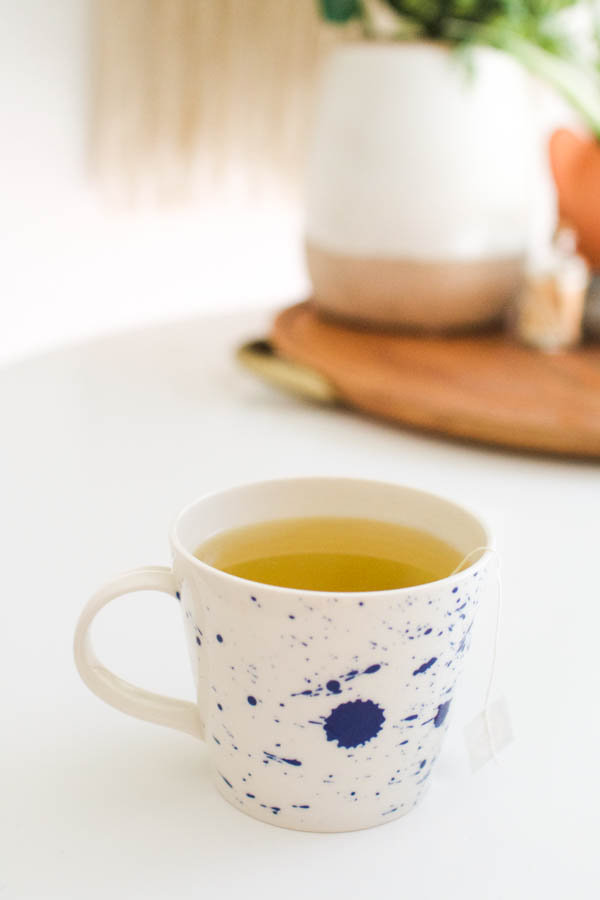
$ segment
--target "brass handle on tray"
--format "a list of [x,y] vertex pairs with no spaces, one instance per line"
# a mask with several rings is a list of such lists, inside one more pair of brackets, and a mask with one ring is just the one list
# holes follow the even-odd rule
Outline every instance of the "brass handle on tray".
[[245,343],[237,351],[237,359],[243,366],[272,384],[319,403],[330,405],[342,402],[342,398],[332,382],[316,370],[308,366],[291,361],[280,355],[270,341],[265,338]]

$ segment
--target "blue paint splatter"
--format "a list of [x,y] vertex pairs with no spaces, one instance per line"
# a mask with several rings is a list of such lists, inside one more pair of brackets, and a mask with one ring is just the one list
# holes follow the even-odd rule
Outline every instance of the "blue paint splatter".
[[255,596],[251,596],[251,601],[253,602],[257,602],[257,598]]
[[437,729],[442,726],[447,716],[451,700],[449,700],[439,705],[436,715],[434,719],[434,724]]
[[452,593],[457,593],[458,591],[458,587],[454,587],[452,590]]
[[246,797],[251,799],[255,799],[255,795],[251,793],[246,793]]
[[294,618],[295,620],[295,615],[291,614],[289,614],[288,618],[293,620]]
[[431,633],[432,629],[431,627],[424,631],[424,634],[427,635]]
[[256,706],[257,705],[257,701],[255,697],[251,695],[250,694],[247,698],[247,702],[252,706]]
[[401,746],[409,743],[409,740],[407,739],[401,742],[400,742],[399,746]]
[[427,661],[415,670],[413,672],[413,676],[424,673],[434,665],[437,660],[437,657],[433,657]]
[[364,669],[364,674],[372,674],[380,670],[381,666],[380,664],[374,664]]
[[219,703],[217,703],[217,707],[221,712],[223,709],[223,708],[221,704]]
[[221,634],[217,634],[216,637],[216,638],[219,643],[223,643],[223,638]]
[[380,731],[385,720],[384,710],[371,700],[357,700],[344,703],[335,708],[325,720],[324,728],[328,741],[337,741],[338,747],[353,748],[366,743],[376,736]]
[[303,809],[309,809],[310,807],[310,805],[306,804],[292,804],[293,809],[294,808]]
[[217,737],[213,735],[213,739],[216,744],[219,745],[220,745],[221,742],[219,741]]
[[418,719],[418,714],[413,714],[404,718],[403,721],[412,721],[416,719]]
[[280,809],[279,807],[274,806],[270,808],[275,816],[276,815],[279,813]]
[[270,753],[266,751],[263,751],[264,754],[269,760],[297,767],[302,765],[301,761],[295,759],[283,758]]
[[348,682],[353,680],[357,677],[364,674],[372,674],[380,670],[383,664],[375,664],[369,666],[362,672],[355,669],[341,675],[336,679],[331,679],[325,683],[325,686],[320,684],[312,689],[306,689],[300,692],[296,692],[291,695],[292,697],[301,696],[317,696],[322,693],[325,689],[332,693],[341,693],[340,686],[340,681]]
[[223,780],[229,788],[233,789],[233,786],[225,776],[220,773]]
[[178,601],[181,601],[181,595],[179,591],[178,592],[177,590],[175,595]]
[[201,641],[200,637],[196,636],[196,639],[195,639],[198,646],[201,646]]
[[419,769],[423,769],[426,764],[427,760],[425,759],[420,762]]

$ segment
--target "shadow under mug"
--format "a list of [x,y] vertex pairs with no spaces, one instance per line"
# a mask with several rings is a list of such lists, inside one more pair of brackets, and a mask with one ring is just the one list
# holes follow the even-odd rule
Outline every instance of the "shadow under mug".
[[[203,497],[182,511],[170,532],[173,568],[149,567],[127,573],[101,588],[86,604],[75,631],[75,661],[84,683],[103,700],[130,715],[180,730],[206,741],[216,787],[230,804],[259,820],[297,830],[331,832],[363,829],[396,819],[412,809],[425,791],[445,733],[455,687],[468,646],[479,597],[490,572],[491,553],[483,549],[474,563],[456,574],[428,584],[391,590],[334,594],[285,588],[247,581],[208,566],[193,555],[198,545],[220,530],[281,518],[319,516],[371,518],[420,528],[448,542],[465,555],[492,542],[483,522],[461,506],[429,493],[395,484],[345,478],[299,478],[250,484]],[[154,589],[172,595],[180,605],[196,689],[196,704],[144,691],[109,672],[95,656],[88,631],[99,609],[124,593]]]

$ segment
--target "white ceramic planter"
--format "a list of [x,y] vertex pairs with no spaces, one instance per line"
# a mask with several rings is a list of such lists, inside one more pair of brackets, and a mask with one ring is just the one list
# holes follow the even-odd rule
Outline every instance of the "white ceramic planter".
[[526,74],[508,56],[484,47],[473,51],[471,73],[459,58],[442,45],[427,42],[401,43],[363,42],[342,46],[332,54],[324,72],[308,162],[306,243],[307,257],[317,305],[326,313],[382,324],[437,329],[478,325],[497,317],[519,284],[528,237],[537,138],[532,122],[532,100]]

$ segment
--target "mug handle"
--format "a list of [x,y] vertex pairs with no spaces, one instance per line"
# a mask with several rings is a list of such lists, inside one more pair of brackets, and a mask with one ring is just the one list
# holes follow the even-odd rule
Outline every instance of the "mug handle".
[[204,726],[200,718],[197,706],[192,702],[175,699],[142,689],[122,679],[103,666],[94,651],[89,633],[90,627],[97,613],[111,601],[125,594],[141,591],[160,591],[176,597],[177,588],[172,569],[156,566],[137,569],[119,576],[99,589],[88,601],[81,614],[76,627],[74,639],[74,653],[76,666],[82,679],[89,689],[104,701],[125,713],[144,720],[176,729],[200,739],[204,739]]

